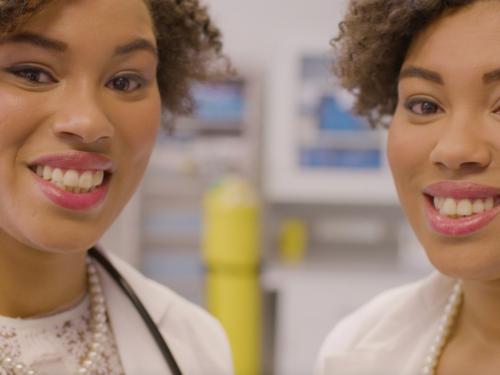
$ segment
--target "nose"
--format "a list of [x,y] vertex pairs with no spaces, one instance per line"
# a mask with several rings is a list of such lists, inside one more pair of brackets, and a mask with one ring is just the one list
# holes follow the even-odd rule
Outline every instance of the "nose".
[[68,88],[60,102],[57,106],[57,112],[53,120],[52,125],[53,131],[56,136],[70,142],[88,145],[106,143],[114,136],[114,127],[104,110],[102,100],[100,100],[98,90],[93,90],[89,87],[80,87],[79,88],[73,87],[73,89]]
[[430,155],[430,161],[441,168],[456,172],[457,171],[475,171],[484,169],[492,162],[492,156],[488,140],[481,123],[477,121],[457,121],[453,123],[443,124],[442,130],[434,147]]

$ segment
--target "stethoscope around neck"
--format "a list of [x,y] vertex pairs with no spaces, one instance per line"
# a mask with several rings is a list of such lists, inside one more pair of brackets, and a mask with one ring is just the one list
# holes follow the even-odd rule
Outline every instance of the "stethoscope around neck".
[[94,246],[88,252],[89,256],[98,262],[115,282],[131,302],[140,315],[157,345],[173,375],[183,375],[168,345],[148,312],[130,285],[104,254]]

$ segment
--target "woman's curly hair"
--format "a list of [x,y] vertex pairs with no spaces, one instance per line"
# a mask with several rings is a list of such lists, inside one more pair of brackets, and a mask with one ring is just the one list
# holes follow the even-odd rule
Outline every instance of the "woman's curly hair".
[[[213,23],[207,12],[207,8],[201,5],[199,0],[144,0],[150,9],[154,24],[159,53],[159,66],[157,74],[157,78],[163,106],[167,111],[174,115],[188,114],[192,109],[193,104],[190,92],[190,84],[194,81],[202,81],[210,78],[211,69],[210,64],[213,60],[225,59],[222,53],[222,44],[220,31]],[[27,19],[53,0],[0,0],[0,34],[12,32]]]
[[340,35],[331,42],[336,49],[336,56],[334,72],[339,78],[342,86],[354,93],[356,100],[353,109],[355,113],[367,117],[372,127],[383,122],[383,118],[394,113],[397,103],[397,86],[399,73],[411,42],[417,34],[444,12],[450,10],[473,3],[475,0],[351,0],[346,14],[343,21],[339,25]]

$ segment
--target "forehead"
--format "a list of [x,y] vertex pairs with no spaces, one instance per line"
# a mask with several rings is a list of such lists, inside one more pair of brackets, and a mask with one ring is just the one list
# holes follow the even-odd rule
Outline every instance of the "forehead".
[[154,25],[145,0],[52,0],[25,23],[21,26],[20,31],[40,32],[47,36],[64,39],[85,37],[89,38],[96,37],[100,39],[107,39],[117,35],[138,34],[145,36],[153,35]]
[[415,37],[411,44],[404,63],[424,64],[428,67],[440,71],[448,71],[456,67],[465,69],[478,68],[488,69],[500,65],[500,1],[477,1],[472,4],[444,14]]

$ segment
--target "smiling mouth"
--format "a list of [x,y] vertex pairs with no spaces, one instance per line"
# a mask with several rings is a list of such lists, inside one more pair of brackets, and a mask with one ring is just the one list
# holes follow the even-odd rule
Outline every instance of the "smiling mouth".
[[79,194],[89,193],[106,184],[112,174],[103,170],[81,170],[56,168],[46,165],[33,165],[28,168],[41,178],[50,183],[67,192]]
[[430,201],[436,210],[441,215],[449,218],[456,219],[467,217],[469,217],[487,212],[500,205],[500,196],[493,196],[482,198],[477,198],[469,199],[465,198],[461,199],[457,199],[449,197],[442,197],[427,195],[426,193],[426,198]]

